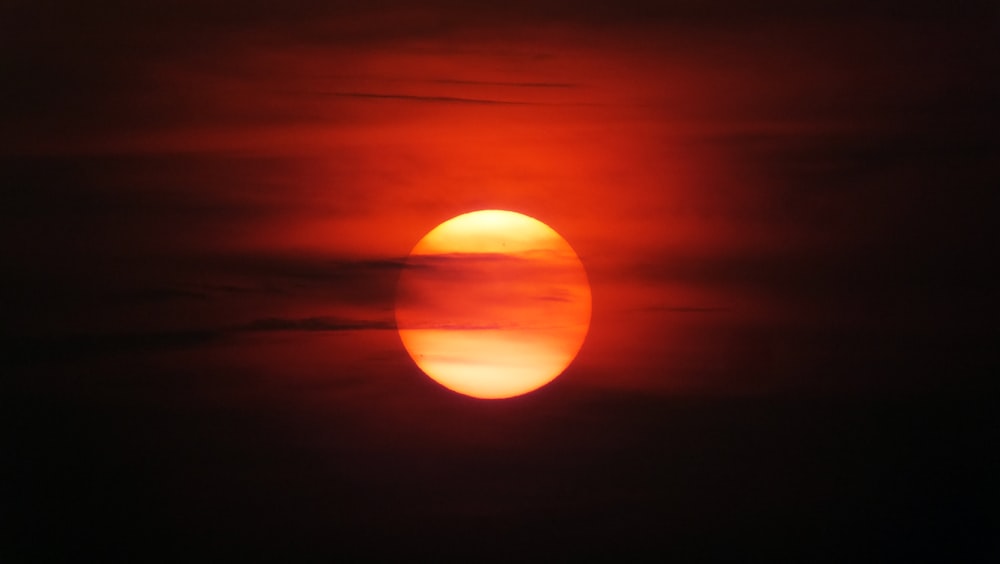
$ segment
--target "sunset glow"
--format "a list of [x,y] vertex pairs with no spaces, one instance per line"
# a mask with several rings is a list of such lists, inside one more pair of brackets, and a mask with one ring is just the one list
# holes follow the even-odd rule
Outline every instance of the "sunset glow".
[[917,562],[997,562],[1000,461],[996,258],[1000,176],[1000,1],[542,0],[468,1],[0,0],[0,422],[0,562],[630,562]]

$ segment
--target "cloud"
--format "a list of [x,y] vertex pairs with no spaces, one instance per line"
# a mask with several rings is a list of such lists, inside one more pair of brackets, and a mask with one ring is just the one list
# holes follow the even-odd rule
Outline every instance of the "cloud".
[[732,308],[724,307],[710,307],[688,306],[652,306],[642,309],[645,311],[655,311],[677,313],[716,313],[732,311]]
[[75,362],[91,358],[189,348],[208,345],[221,339],[226,333],[214,330],[197,329],[191,330],[95,334],[74,334],[46,337],[33,337],[23,336],[6,338],[4,347],[0,352],[0,357],[13,364],[31,364],[43,362]]
[[469,80],[457,79],[431,79],[429,82],[441,84],[479,86],[494,86],[518,88],[540,88],[545,89],[549,88],[558,89],[565,89],[580,88],[579,84],[563,82],[516,82],[494,81]]
[[0,359],[11,364],[30,364],[50,362],[73,362],[96,358],[132,354],[146,354],[156,352],[211,346],[242,333],[257,332],[301,331],[306,332],[337,331],[384,330],[396,329],[393,319],[354,319],[326,316],[298,318],[266,317],[229,328],[208,328],[162,331],[145,331],[102,333],[80,333],[46,336],[7,336],[0,351]]
[[273,277],[306,281],[331,282],[391,275],[405,268],[414,267],[405,257],[395,257],[362,259],[316,256],[275,255],[267,254],[244,254],[212,257],[205,260],[219,265],[225,271],[241,273],[259,277]]
[[237,329],[244,331],[342,331],[395,329],[395,322],[391,320],[356,320],[332,317],[283,318],[274,317],[255,319]]
[[181,288],[163,287],[157,288],[146,288],[123,292],[109,297],[110,300],[125,303],[159,303],[170,302],[178,300],[204,300],[209,299],[209,293]]
[[234,297],[254,293],[268,294],[293,299],[312,299],[334,307],[338,304],[378,309],[391,308],[395,299],[396,285],[399,272],[407,268],[420,268],[408,263],[405,258],[374,258],[370,259],[336,258],[312,255],[243,254],[204,257],[197,261],[203,273],[208,271],[217,282],[213,283],[220,293]]
[[481,331],[508,329],[519,329],[519,324],[512,322],[503,323],[493,322],[486,322],[482,323],[424,323],[420,324],[414,323],[405,329],[422,329],[456,331]]
[[378,93],[364,92],[333,92],[332,96],[354,98],[377,99],[387,99],[420,102],[445,103],[472,104],[495,105],[536,105],[535,103],[518,101],[512,101],[489,99],[469,98],[445,96],[432,96]]
[[533,299],[540,301],[554,302],[563,303],[567,303],[575,301],[570,297],[566,295],[546,295],[542,296],[535,296]]
[[415,255],[402,259],[404,268],[421,269],[439,269],[451,274],[452,269],[466,270],[480,266],[499,265],[507,267],[542,268],[556,270],[567,268],[576,268],[575,262],[570,262],[566,264],[570,257],[559,251],[548,249],[534,249],[515,253],[493,252],[457,252]]

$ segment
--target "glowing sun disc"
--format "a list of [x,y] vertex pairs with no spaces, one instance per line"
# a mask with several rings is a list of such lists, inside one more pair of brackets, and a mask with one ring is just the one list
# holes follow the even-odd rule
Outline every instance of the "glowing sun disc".
[[396,318],[399,335],[409,355],[423,372],[446,388],[473,397],[495,399],[517,396],[537,389],[559,376],[576,356],[586,336],[591,318],[591,291],[583,265],[573,249],[555,230],[538,220],[512,211],[482,210],[457,216],[433,228],[413,248],[401,273],[397,291]]

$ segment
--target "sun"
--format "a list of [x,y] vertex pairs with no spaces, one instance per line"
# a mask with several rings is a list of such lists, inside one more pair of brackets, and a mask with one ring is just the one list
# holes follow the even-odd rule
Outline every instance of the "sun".
[[568,242],[547,224],[523,214],[501,210],[481,210],[453,217],[431,230],[413,248],[399,278],[395,311],[398,331],[404,347],[421,370],[444,387],[472,397],[492,399],[509,398],[530,392],[556,379],[575,358],[584,341],[590,325],[592,301],[591,290],[583,264]]

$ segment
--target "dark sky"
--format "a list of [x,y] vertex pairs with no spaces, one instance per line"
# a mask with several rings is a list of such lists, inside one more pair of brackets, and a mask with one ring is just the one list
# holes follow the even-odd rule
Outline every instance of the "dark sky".
[[[345,556],[475,560],[617,558],[645,552],[676,560],[991,561],[1000,556],[996,333],[995,231],[1000,83],[1000,8],[996,2],[600,2],[584,7],[558,2],[505,2],[477,9],[462,2],[54,2],[0,4],[0,316],[0,452],[0,561],[333,560]],[[394,326],[396,281],[412,246],[435,225],[462,212],[505,208],[539,218],[569,240],[587,270],[593,296],[591,330],[574,364],[546,388],[511,400],[473,400],[448,391],[424,376],[405,353]]]

